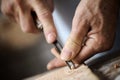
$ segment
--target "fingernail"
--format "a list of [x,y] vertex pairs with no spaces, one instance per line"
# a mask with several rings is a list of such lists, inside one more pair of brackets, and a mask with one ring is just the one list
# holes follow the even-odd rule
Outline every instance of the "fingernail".
[[61,59],[66,61],[70,60],[71,56],[72,56],[72,52],[67,50],[63,50],[61,54]]
[[56,38],[56,34],[54,33],[49,33],[47,38],[47,42],[50,43],[54,42]]

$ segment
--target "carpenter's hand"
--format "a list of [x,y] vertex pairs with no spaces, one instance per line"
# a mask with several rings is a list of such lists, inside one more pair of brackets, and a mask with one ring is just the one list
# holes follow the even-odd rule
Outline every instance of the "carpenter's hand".
[[[49,63],[47,67],[48,69],[52,69],[56,67],[64,66],[66,64],[63,62],[69,60],[73,59],[74,63],[79,64],[86,60],[88,58],[99,52],[102,52],[111,48],[112,47],[115,35],[116,20],[117,14],[117,7],[116,0],[81,0],[77,8],[73,19],[72,30],[68,39],[64,47],[60,56],[58,56],[58,53],[54,50],[56,49],[52,49],[53,54],[60,58],[56,58]],[[63,61],[61,60],[65,60]]]
[[44,28],[43,26],[44,33],[48,43],[52,43],[56,38],[56,30],[54,26],[52,15],[53,5],[53,1],[51,0],[2,0],[1,5],[1,9],[3,13],[4,14],[10,18],[14,20],[18,23],[19,23],[23,31],[26,32],[34,33],[38,32],[38,31],[35,25],[32,14],[34,12],[42,24],[43,24]]

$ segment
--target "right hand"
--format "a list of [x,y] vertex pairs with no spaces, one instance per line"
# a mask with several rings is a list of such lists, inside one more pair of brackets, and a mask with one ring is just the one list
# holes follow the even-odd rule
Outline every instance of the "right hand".
[[11,19],[15,20],[16,22],[20,24],[21,28],[24,31],[22,32],[27,32],[34,33],[38,32],[38,30],[35,25],[33,18],[33,15],[32,17],[31,12],[35,12],[36,15],[44,27],[43,28],[46,39],[48,43],[51,43],[55,41],[57,36],[56,34],[56,30],[54,24],[52,16],[53,6],[53,0],[1,0],[1,9],[2,13]]
[[98,53],[111,49],[113,45],[115,36],[116,24],[119,10],[118,8],[118,4],[117,0],[81,0],[76,9],[75,14],[73,18],[72,28],[70,33],[61,53],[59,56],[57,52],[53,47],[52,52],[57,58],[53,59],[50,63],[49,62],[47,68],[50,69],[52,69],[63,66],[65,65],[64,61],[67,61],[72,60],[76,65],[76,67],[82,63],[87,59]]

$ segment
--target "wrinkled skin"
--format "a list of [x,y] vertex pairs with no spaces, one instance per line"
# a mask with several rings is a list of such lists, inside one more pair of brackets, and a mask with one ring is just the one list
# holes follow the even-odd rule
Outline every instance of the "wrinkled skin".
[[[63,66],[65,65],[64,61],[71,60],[75,61],[74,62],[74,63],[79,64],[86,60],[88,58],[99,52],[102,52],[108,50],[112,47],[114,40],[115,34],[115,30],[117,19],[118,7],[117,0],[81,0],[81,1],[76,9],[72,24],[72,29],[67,41],[66,42],[60,55],[59,56],[54,47],[52,50],[52,53],[58,58],[56,58],[49,62],[49,63],[47,66],[48,69],[52,69],[58,67]],[[31,11],[34,11],[36,14],[39,20],[40,20],[44,27],[43,26],[45,36],[48,43],[51,43],[55,41],[57,36],[56,31],[53,20],[52,15],[53,6],[51,0],[7,0],[2,0],[2,4],[1,8],[3,13],[14,20],[21,25],[22,30],[25,32],[31,32],[33,33],[38,32],[36,28],[35,29],[35,25],[31,15]]]
[[11,19],[15,21],[19,24],[20,24],[21,28],[23,32],[36,33],[38,32],[38,29],[37,29],[33,20],[33,16],[30,14],[33,12],[35,13],[42,24],[43,24],[44,28],[44,33],[48,43],[52,43],[56,38],[56,30],[54,25],[52,16],[53,6],[53,1],[51,0],[2,0],[1,3],[1,7],[2,13],[9,17]]
[[55,48],[52,49],[52,53],[58,58],[53,59],[48,65],[47,67],[48,69],[52,69],[58,67],[63,66],[66,64],[61,60],[65,60],[65,61],[73,59],[74,63],[79,64],[81,63],[90,57],[99,52],[102,52],[111,49],[113,45],[115,35],[116,23],[118,10],[117,5],[115,0],[82,0],[79,4],[76,10],[73,20],[72,26],[72,30],[64,47],[60,56],[58,54],[55,49]]

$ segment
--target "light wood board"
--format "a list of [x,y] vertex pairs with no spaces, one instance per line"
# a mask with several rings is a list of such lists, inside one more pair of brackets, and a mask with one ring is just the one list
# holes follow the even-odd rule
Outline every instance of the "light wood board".
[[72,70],[71,70],[67,67],[60,68],[46,73],[39,75],[26,79],[24,80],[99,80],[99,79],[87,66],[83,65],[82,64],[79,68]]

